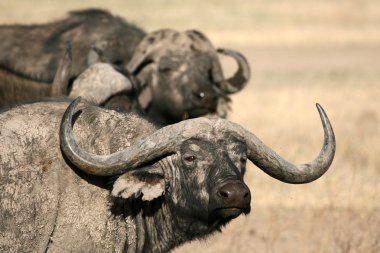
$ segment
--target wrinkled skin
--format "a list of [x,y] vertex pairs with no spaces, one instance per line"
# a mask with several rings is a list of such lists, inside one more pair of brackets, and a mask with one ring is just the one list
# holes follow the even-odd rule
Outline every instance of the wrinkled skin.
[[[167,156],[116,177],[103,177],[91,176],[79,171],[63,157],[59,147],[58,129],[62,115],[68,104],[64,102],[28,104],[0,114],[0,156],[2,165],[0,169],[0,228],[5,232],[0,240],[0,251],[7,252],[165,252],[187,241],[208,235],[242,213],[248,213],[250,209],[250,192],[243,179],[245,169],[246,149],[244,142],[232,133],[218,133],[217,129],[212,136],[208,135],[203,138],[191,138],[181,144],[175,154]],[[155,127],[141,118],[93,107],[86,106],[79,115],[74,124],[74,134],[79,144],[89,152],[102,155],[116,152],[133,144],[135,140],[154,131]],[[221,192],[228,183],[235,185],[242,191],[241,200],[227,201]]]

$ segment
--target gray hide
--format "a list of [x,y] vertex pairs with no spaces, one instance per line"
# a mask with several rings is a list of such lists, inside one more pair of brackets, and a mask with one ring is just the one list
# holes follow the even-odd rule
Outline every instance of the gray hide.
[[[139,102],[145,109],[150,117],[154,119],[157,123],[165,125],[189,118],[193,118],[207,114],[216,114],[222,118],[226,117],[228,112],[229,94],[237,92],[244,88],[250,77],[250,70],[248,62],[240,53],[226,49],[216,49],[205,35],[195,30],[180,32],[169,29],[163,29],[148,34],[137,47],[131,60],[127,65],[128,71],[136,77],[143,89],[139,97]],[[225,79],[218,56],[218,52],[234,58],[238,64],[238,69],[233,77]]]
[[[104,10],[96,9],[83,10],[70,12],[68,17],[51,23],[36,25],[0,25],[0,37],[7,38],[0,41],[0,108],[8,107],[18,103],[34,101],[51,96],[51,86],[60,61],[68,40],[73,44],[72,54],[73,62],[68,79],[73,80],[87,68],[89,63],[100,61],[106,62],[120,66],[131,59],[135,48],[145,35],[144,31],[132,24],[119,17],[115,16]],[[94,48],[103,48],[100,60],[94,57]],[[65,89],[60,95],[67,95],[69,90]],[[116,94],[108,94],[109,97]],[[104,92],[103,88],[99,93]]]
[[59,62],[57,70],[55,74],[53,82],[51,84],[45,83],[40,83],[24,79],[14,78],[17,77],[4,69],[0,69],[0,109],[10,107],[20,102],[29,102],[26,100],[51,96],[54,97],[58,97],[66,94],[71,73],[72,57],[72,50],[71,43],[67,43],[66,51],[64,53]]
[[[229,49],[216,49],[203,33],[193,30],[181,32],[165,29],[147,34],[141,29],[106,11],[97,9],[90,9],[71,12],[67,18],[42,25],[10,25],[0,26],[0,36],[8,39],[0,41],[0,109],[14,104],[40,100],[42,97],[69,95],[69,88],[58,93],[50,93],[51,85],[67,40],[73,43],[73,63],[68,78],[71,84],[88,66],[98,62],[104,62],[112,64],[123,74],[130,72],[139,80],[142,90],[137,86],[131,91],[98,86],[89,89],[89,85],[77,86],[74,93],[95,101],[107,101],[100,104],[109,108],[129,111],[141,106],[151,119],[160,125],[165,125],[208,114],[215,114],[223,118],[227,116],[230,99],[228,95],[239,91],[249,82],[250,72],[248,61],[239,53]],[[238,62],[238,71],[230,78],[224,78],[217,53],[232,57]],[[112,85],[104,77],[102,81],[104,86]],[[140,103],[136,105],[137,96]],[[82,86],[84,90],[77,90]]]
[[243,179],[247,157],[270,176],[289,183],[305,183],[317,179],[328,169],[334,157],[335,141],[331,126],[322,108],[318,106],[325,133],[325,140],[322,150],[313,162],[302,165],[291,165],[245,129],[226,120],[201,118],[184,121],[158,130],[144,119],[131,115],[81,104],[76,112],[80,100],[76,99],[62,116],[69,103],[63,102],[37,103],[18,107],[0,114],[0,202],[0,252],[165,252],[187,241],[207,236],[234,218],[250,211],[250,192]]
[[129,61],[133,54],[135,48],[145,35],[145,32],[141,29],[119,17],[113,15],[107,11],[99,9],[85,9],[87,10],[71,11],[66,18],[49,23],[36,25],[4,25],[0,26],[0,36],[7,39],[0,40],[0,66],[24,77],[36,81],[50,83],[52,82],[61,58],[61,52],[64,52],[68,41],[72,42],[73,48],[73,64],[70,78],[76,77],[88,67],[88,59],[92,52],[94,46],[103,47],[108,46],[103,51],[103,61],[119,65]]
[[[70,168],[63,158],[59,146],[59,127],[62,115],[68,103],[36,103],[36,104],[21,106],[3,113],[0,117],[0,159],[0,197],[1,201],[0,216],[0,252],[123,252],[127,235],[130,239],[130,244],[135,242],[135,226],[130,216],[125,218],[121,215],[114,215],[111,210],[112,206],[109,190],[98,186],[104,184],[104,180],[97,178],[87,181]],[[146,132],[150,132],[155,128],[142,119],[129,115],[122,115],[112,111],[101,111],[96,109],[81,116],[75,125],[76,138],[91,152],[99,154],[105,154],[130,145],[131,140]]]

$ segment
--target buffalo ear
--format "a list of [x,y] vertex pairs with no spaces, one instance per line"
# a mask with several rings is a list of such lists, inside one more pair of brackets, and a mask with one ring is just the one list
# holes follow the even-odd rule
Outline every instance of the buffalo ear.
[[147,66],[154,62],[152,55],[146,53],[136,52],[133,56],[129,63],[127,64],[126,68],[132,75],[136,75],[143,69]]
[[153,95],[151,89],[147,84],[141,91],[139,95],[138,96],[138,101],[139,103],[143,109],[147,109],[150,104],[152,100]]
[[122,175],[117,179],[113,185],[112,195],[116,197],[120,197],[126,199],[135,199],[141,197],[143,201],[150,201],[155,199],[161,196],[165,193],[165,182],[163,173],[160,168],[153,168],[149,166],[131,171],[128,172]]
[[136,76],[138,73],[148,65],[154,62],[155,55],[157,52],[155,53],[156,46],[154,42],[156,39],[156,35],[150,35],[152,36],[147,35],[139,44],[135,50],[133,55],[130,61],[124,66],[131,74]]

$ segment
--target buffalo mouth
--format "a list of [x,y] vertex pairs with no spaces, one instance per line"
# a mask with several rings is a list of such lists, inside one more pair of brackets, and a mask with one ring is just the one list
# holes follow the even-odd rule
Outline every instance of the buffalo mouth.
[[194,118],[195,118],[199,117],[204,116],[210,113],[214,113],[216,112],[216,108],[210,108],[203,107],[199,108],[193,108],[186,111],[183,115],[183,119]]
[[242,213],[247,214],[250,212],[250,206],[248,207],[243,208],[239,207],[229,207],[216,209],[213,213],[216,217],[223,219],[233,219],[237,217],[242,214]]
[[235,218],[236,218],[242,214],[248,214],[250,211],[250,207],[244,208],[233,207],[230,207],[226,208],[220,208],[213,211],[209,220],[209,226],[211,230],[215,229],[220,231],[222,227],[228,223]]

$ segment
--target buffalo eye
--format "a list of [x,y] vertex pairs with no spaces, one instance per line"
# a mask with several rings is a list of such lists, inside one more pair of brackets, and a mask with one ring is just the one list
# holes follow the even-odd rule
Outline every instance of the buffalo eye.
[[245,174],[246,166],[247,158],[246,156],[242,156],[240,159],[241,167],[240,165],[241,174],[243,175]]
[[159,68],[159,71],[162,73],[168,73],[172,70],[168,67],[161,67],[163,68]]
[[188,155],[190,156],[186,156],[185,155],[184,160],[189,163],[194,163],[196,159],[196,157],[192,155]]

